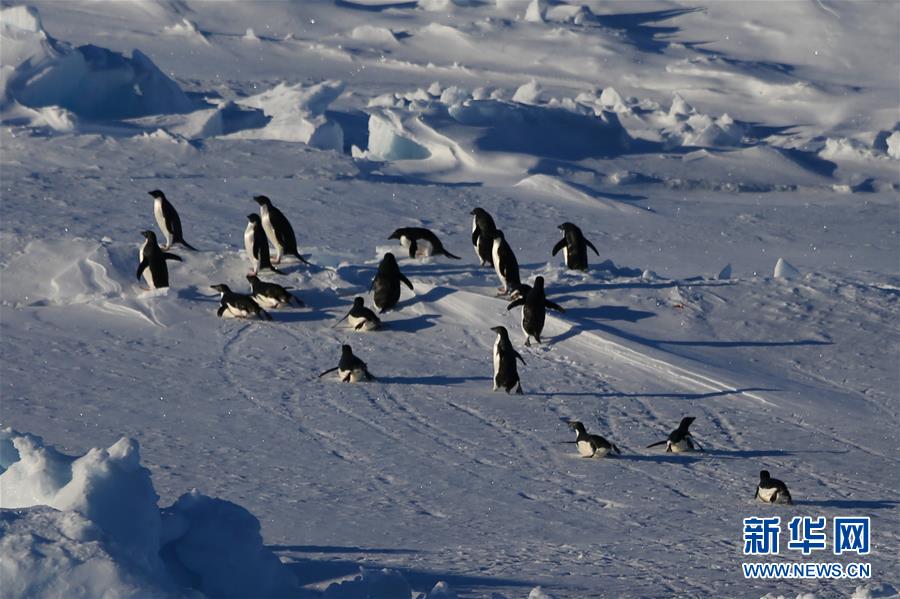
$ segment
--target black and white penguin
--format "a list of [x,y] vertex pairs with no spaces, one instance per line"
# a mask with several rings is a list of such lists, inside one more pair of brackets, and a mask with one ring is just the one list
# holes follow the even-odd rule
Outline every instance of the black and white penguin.
[[337,371],[339,378],[342,382],[358,382],[362,380],[371,381],[376,379],[368,370],[366,363],[354,355],[350,345],[344,344],[342,347],[342,354],[338,366],[327,370],[319,374],[319,378],[331,372]]
[[260,205],[260,215],[265,232],[276,249],[275,263],[280,263],[283,256],[288,255],[294,256],[309,266],[311,264],[299,253],[295,233],[290,223],[283,213],[273,205],[268,197],[263,195],[259,195],[252,198]]
[[472,243],[477,257],[479,258],[481,266],[492,266],[493,262],[492,251],[494,234],[496,230],[496,226],[494,221],[490,214],[483,209],[479,207],[472,210],[470,213],[473,217],[472,232]]
[[401,273],[395,257],[392,253],[387,252],[378,266],[378,270],[370,286],[370,290],[374,290],[373,298],[375,306],[379,309],[380,314],[392,308],[398,303],[400,296],[400,283],[402,282],[413,291],[413,286],[407,278]]
[[287,274],[282,271],[275,268],[271,262],[269,243],[267,235],[259,215],[252,213],[247,215],[248,223],[244,233],[244,238],[245,250],[250,261],[252,270],[250,274],[256,275],[260,270],[269,270],[278,274]]
[[364,305],[364,297],[356,297],[349,312],[336,323],[332,328],[336,326],[346,319],[347,319],[351,327],[356,331],[370,331],[379,329],[382,325],[381,321],[375,313]]
[[583,424],[579,421],[573,421],[568,423],[570,427],[576,432],[576,447],[580,455],[587,458],[597,457],[600,458],[604,457],[611,452],[621,455],[621,451],[615,444],[610,442],[600,435],[588,434]]
[[537,276],[533,285],[522,297],[521,290],[517,291],[518,298],[508,304],[507,311],[522,304],[522,316],[521,325],[526,337],[525,345],[530,347],[530,337],[534,337],[539,345],[541,341],[540,336],[544,326],[547,308],[562,312],[566,311],[560,306],[546,299],[544,288],[544,280],[543,276]]
[[690,425],[696,419],[693,417],[684,417],[677,428],[671,432],[666,440],[657,442],[647,446],[649,448],[664,444],[666,444],[666,451],[677,453],[692,451],[696,449],[703,450],[699,443],[692,436],[689,430]]
[[512,249],[506,241],[503,232],[495,229],[492,248],[492,262],[496,272],[503,286],[498,289],[501,296],[508,295],[520,286],[521,284],[518,262]]
[[248,274],[246,278],[249,282],[251,286],[251,298],[260,306],[264,308],[280,308],[284,306],[293,305],[297,307],[305,307],[304,302],[289,292],[290,287],[285,287],[275,283],[267,282],[260,280],[255,274]]
[[166,244],[162,249],[169,250],[174,243],[178,243],[190,250],[196,251],[196,248],[188,244],[183,238],[182,226],[178,213],[162,191],[158,189],[148,192],[154,199],[154,213],[156,221],[160,229],[166,238]]
[[169,286],[167,265],[166,260],[182,261],[181,257],[165,251],[159,246],[154,232],[148,230],[141,232],[146,239],[139,251],[139,265],[135,276],[139,281],[143,275],[150,289],[164,288]]
[[765,469],[760,472],[760,480],[757,486],[754,498],[762,502],[774,504],[792,504],[792,497],[785,484],[780,480],[771,478],[770,473]]
[[517,369],[516,358],[525,365],[524,358],[513,348],[506,329],[503,325],[491,328],[497,335],[493,348],[493,392],[503,388],[508,394],[515,387],[517,395],[523,393]]
[[568,269],[588,271],[588,264],[587,247],[590,247],[599,257],[599,253],[594,245],[588,240],[584,236],[579,227],[570,222],[566,222],[557,227],[564,232],[564,236],[554,247],[551,254],[554,256],[561,250],[563,250],[564,260]]
[[429,256],[442,255],[452,259],[460,260],[461,258],[447,251],[437,236],[431,231],[425,228],[415,227],[399,228],[393,232],[388,239],[395,239],[399,240],[402,246],[408,249],[410,258],[415,258],[421,249],[421,256]]
[[234,292],[225,284],[217,284],[210,287],[220,292],[220,306],[217,312],[217,317],[234,318],[246,318],[255,317],[266,320],[272,320],[272,317],[262,308],[257,304],[251,296]]

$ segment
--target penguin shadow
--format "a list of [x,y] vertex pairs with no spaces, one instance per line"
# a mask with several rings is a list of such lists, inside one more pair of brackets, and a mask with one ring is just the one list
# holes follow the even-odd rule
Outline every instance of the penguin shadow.
[[858,510],[881,509],[895,509],[900,503],[900,501],[894,500],[854,500],[850,499],[846,500],[834,499],[836,500],[794,500],[792,505],[799,506],[805,506],[831,508],[843,510]]
[[392,310],[399,310],[418,303],[428,303],[435,302],[455,292],[455,290],[449,287],[443,287],[437,286],[423,294],[416,294],[414,297],[405,299],[399,302]]
[[705,453],[713,457],[732,459],[746,459],[793,456],[796,452],[781,450],[736,450],[706,449]]
[[638,462],[643,462],[665,464],[676,464],[689,465],[700,461],[703,452],[696,452],[701,455],[694,455],[686,453],[666,453],[658,455],[636,454],[629,454],[623,448],[623,454],[615,456],[616,459]]
[[299,322],[311,322],[325,320],[332,320],[334,315],[319,309],[311,309],[307,308],[292,309],[286,310],[267,310],[272,317],[273,322],[279,323],[280,322],[288,323]]
[[422,314],[415,317],[397,320],[383,320],[383,329],[389,331],[395,331],[409,333],[413,333],[436,326],[435,320],[441,318],[441,314]]
[[183,299],[194,302],[219,303],[219,295],[210,293],[196,286],[189,286],[191,287],[179,288],[176,292],[176,294],[179,299]]
[[[567,310],[566,314],[577,319],[596,320],[606,320],[610,321],[614,320],[623,321],[634,323],[644,319],[656,316],[658,313],[640,310],[635,310],[627,306],[615,305],[605,305],[603,306],[588,308],[572,308]],[[561,301],[568,299],[574,299],[574,297],[557,297],[556,300]]]
[[408,384],[444,386],[465,384],[465,383],[477,381],[490,381],[491,377],[483,376],[455,377],[440,375],[434,375],[432,376],[404,376],[386,377],[382,376],[378,378],[379,382],[391,384]]

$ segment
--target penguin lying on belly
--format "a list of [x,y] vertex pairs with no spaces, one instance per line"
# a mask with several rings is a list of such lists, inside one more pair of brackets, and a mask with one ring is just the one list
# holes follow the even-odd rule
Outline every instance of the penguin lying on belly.
[[355,383],[362,380],[371,381],[376,379],[368,370],[366,363],[362,360],[354,355],[350,345],[344,344],[342,347],[342,354],[338,366],[327,370],[318,375],[319,378],[331,372],[337,371],[339,378],[342,382],[351,382]]
[[461,258],[447,251],[438,237],[431,231],[425,228],[413,227],[396,229],[388,239],[395,239],[399,240],[402,246],[408,249],[409,257],[414,258],[420,254],[427,257],[432,256],[442,255],[452,259],[460,260]]
[[218,284],[210,287],[220,292],[220,306],[217,312],[217,317],[234,318],[246,318],[255,317],[266,320],[272,320],[271,316],[255,302],[251,296],[237,293],[230,290],[228,286],[224,284]]
[[621,455],[621,451],[615,444],[610,442],[600,435],[588,434],[583,424],[579,421],[573,421],[568,423],[570,427],[576,432],[576,447],[579,453],[582,457],[589,458],[595,457],[600,458],[604,457],[611,452]]
[[677,453],[693,451],[696,449],[703,451],[702,447],[692,436],[689,430],[690,426],[695,419],[694,417],[684,417],[677,428],[671,432],[666,440],[657,442],[647,446],[648,449],[659,445],[666,444],[666,452],[670,452]]

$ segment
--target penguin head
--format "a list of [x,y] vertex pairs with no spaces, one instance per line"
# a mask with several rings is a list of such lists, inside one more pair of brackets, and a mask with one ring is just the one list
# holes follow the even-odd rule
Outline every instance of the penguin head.
[[503,326],[496,326],[489,329],[492,331],[496,333],[501,337],[508,337],[508,333],[506,328]]
[[397,263],[396,259],[393,253],[388,252],[383,256],[382,264],[389,265],[396,265]]
[[577,230],[577,226],[570,222],[565,222],[557,227],[559,229],[565,232]]
[[683,430],[687,430],[696,418],[694,417],[683,417],[679,425],[679,429]]
[[247,217],[248,221],[254,224],[258,224],[260,223],[260,219],[259,215],[255,213],[252,213],[247,215]]
[[486,212],[481,208],[477,207],[472,210],[471,210],[469,214],[475,216],[480,216]]
[[259,282],[259,279],[257,275],[253,274],[249,274],[245,276],[247,277],[246,278],[249,282],[254,283]]
[[400,239],[402,234],[401,229],[397,229],[387,238],[390,239]]
[[360,296],[358,296],[354,298],[353,304],[354,308],[360,308],[364,306],[364,298]]
[[272,204],[270,200],[267,196],[263,195],[258,195],[253,198],[260,206],[266,205],[264,206],[268,206]]
[[160,190],[156,189],[156,190],[149,191],[148,194],[150,195],[155,199],[165,199],[165,197],[164,193]]
[[156,236],[154,232],[149,230],[144,230],[146,231],[142,231],[142,235],[149,241],[152,242],[156,242]]
[[764,470],[760,471],[760,480],[763,481],[767,480],[771,478],[770,474],[768,470]]
[[533,287],[534,289],[543,290],[544,288],[544,278],[541,276],[537,276],[535,279]]
[[347,344],[343,344],[342,347],[342,356],[353,356],[351,346]]
[[230,292],[230,288],[225,284],[215,284],[217,285],[212,285],[211,288],[218,291],[222,293]]
[[570,421],[568,424],[571,429],[580,434],[585,432],[585,428],[583,424],[579,421]]

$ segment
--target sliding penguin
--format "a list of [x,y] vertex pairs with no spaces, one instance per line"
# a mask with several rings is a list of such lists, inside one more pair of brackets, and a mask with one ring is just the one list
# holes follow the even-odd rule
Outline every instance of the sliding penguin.
[[268,237],[276,249],[275,263],[280,263],[282,257],[286,255],[296,256],[301,262],[311,265],[298,251],[296,237],[293,229],[288,220],[280,210],[275,207],[267,196],[259,195],[252,198],[260,205],[260,215],[263,226]]
[[499,295],[504,296],[511,293],[521,285],[518,262],[513,251],[505,239],[503,232],[495,229],[492,248],[492,263],[499,278],[503,286],[497,289],[500,291]]
[[792,498],[785,484],[781,480],[770,478],[770,473],[766,470],[760,471],[760,481],[757,486],[754,498],[762,502],[774,504],[792,504]]
[[218,317],[237,318],[248,318],[254,316],[260,319],[272,320],[271,316],[255,302],[251,296],[234,292],[225,284],[217,284],[210,287],[220,292],[220,306],[216,313]]
[[139,252],[139,265],[135,276],[139,281],[143,275],[150,289],[165,288],[169,286],[167,265],[165,260],[173,260],[182,261],[181,257],[171,253],[163,251],[159,246],[154,232],[148,230],[141,232],[146,239]]
[[395,256],[390,252],[385,254],[383,259],[379,265],[378,270],[370,286],[370,290],[374,290],[374,303],[381,313],[391,309],[398,303],[400,296],[400,283],[402,282],[413,291],[413,286],[410,282],[400,271]]
[[158,189],[148,192],[154,199],[154,213],[156,221],[160,229],[166,237],[166,245],[162,248],[167,251],[174,243],[178,243],[190,250],[196,251],[196,248],[188,244],[183,238],[182,226],[179,215],[173,206],[167,199],[164,193]]
[[510,341],[506,327],[498,326],[490,329],[498,334],[493,347],[493,391],[503,388],[508,394],[515,387],[517,395],[523,393],[517,369],[516,358],[525,366],[525,361],[519,353],[515,351]]
[[284,287],[278,284],[260,280],[256,275],[248,274],[246,277],[251,286],[251,298],[259,305],[264,308],[280,308],[284,306],[293,305],[297,307],[305,307],[304,302],[289,292],[290,287]]
[[690,425],[696,419],[693,417],[684,417],[681,421],[677,429],[671,432],[666,440],[657,442],[647,446],[648,449],[659,445],[666,444],[666,451],[677,453],[692,451],[696,449],[703,450],[699,443],[693,438],[689,430]]
[[342,354],[338,366],[327,370],[318,375],[319,378],[331,372],[337,371],[341,382],[351,382],[355,383],[363,380],[370,381],[375,380],[375,377],[369,373],[366,363],[354,355],[350,345],[344,344],[342,347]]
[[544,326],[547,307],[560,312],[564,312],[563,308],[557,304],[546,299],[544,289],[544,280],[541,275],[535,278],[534,286],[529,289],[524,297],[520,296],[507,306],[507,311],[519,305],[523,305],[521,327],[526,336],[525,346],[530,346],[530,337],[534,337],[538,344],[542,343],[540,337]]
[[252,213],[247,215],[248,223],[244,233],[245,250],[252,266],[251,274],[255,275],[261,270],[268,270],[282,275],[287,274],[282,271],[275,268],[271,262],[269,246],[269,242],[261,220],[259,215]]
[[429,256],[442,255],[452,259],[460,260],[461,258],[448,252],[444,247],[442,243],[434,233],[428,229],[416,227],[399,228],[393,232],[388,239],[395,239],[399,240],[402,246],[408,248],[409,258],[415,258],[419,249],[421,249],[424,256]]
[[353,305],[349,312],[336,323],[332,328],[336,326],[347,318],[351,327],[356,331],[370,331],[378,329],[383,325],[375,313],[364,305],[364,297],[355,297]]
[[599,257],[599,253],[594,245],[588,240],[584,236],[579,227],[570,222],[566,222],[557,227],[564,232],[564,238],[557,242],[552,251],[553,257],[562,249],[566,265],[568,269],[588,271],[588,264],[587,247],[590,247]]
[[568,423],[570,427],[576,432],[576,447],[580,455],[587,458],[597,457],[600,458],[604,457],[611,452],[621,455],[620,449],[614,444],[610,442],[600,435],[588,434],[583,424],[579,421],[573,421]]
[[472,243],[477,257],[479,258],[481,266],[493,266],[492,250],[494,235],[496,228],[495,222],[489,213],[479,207],[472,210],[469,214],[473,215],[472,236]]

